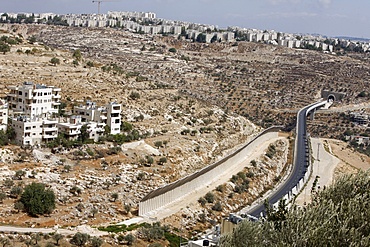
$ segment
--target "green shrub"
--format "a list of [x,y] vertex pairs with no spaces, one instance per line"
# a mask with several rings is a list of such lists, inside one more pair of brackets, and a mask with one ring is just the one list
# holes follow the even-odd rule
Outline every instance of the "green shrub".
[[177,51],[176,48],[171,48],[170,47],[169,52],[174,53],[178,52]]
[[214,199],[214,194],[212,192],[208,192],[205,196],[204,198],[205,198],[208,203],[213,203],[215,198]]

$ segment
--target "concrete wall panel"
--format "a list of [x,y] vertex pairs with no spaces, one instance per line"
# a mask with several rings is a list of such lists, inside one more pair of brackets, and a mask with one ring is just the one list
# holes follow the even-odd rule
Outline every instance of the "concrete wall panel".
[[272,127],[262,132],[256,137],[254,139],[238,150],[217,162],[191,175],[153,191],[143,198],[139,205],[139,215],[142,216],[154,210],[156,210],[177,200],[178,200],[194,191],[211,183],[219,177],[224,171],[236,166],[239,164],[241,159],[246,159],[255,148],[267,141],[278,136],[278,131],[281,127]]

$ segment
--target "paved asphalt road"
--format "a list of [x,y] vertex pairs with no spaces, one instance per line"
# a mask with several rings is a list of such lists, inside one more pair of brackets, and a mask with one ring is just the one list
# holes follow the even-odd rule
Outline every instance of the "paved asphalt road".
[[[309,157],[308,152],[309,152],[307,144],[306,133],[306,116],[307,112],[312,105],[309,105],[304,108],[298,113],[297,118],[297,144],[295,152],[295,160],[294,164],[293,169],[287,180],[268,198],[269,204],[274,204],[282,198],[297,185],[300,180],[304,177],[308,167],[308,161]],[[257,218],[261,216],[261,212],[264,215],[265,211],[264,202],[255,207],[247,213],[250,215]]]

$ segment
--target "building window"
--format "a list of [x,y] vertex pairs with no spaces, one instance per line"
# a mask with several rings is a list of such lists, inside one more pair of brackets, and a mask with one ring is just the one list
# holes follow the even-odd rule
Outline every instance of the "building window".
[[22,95],[22,92],[20,91],[17,92],[19,93],[17,94]]

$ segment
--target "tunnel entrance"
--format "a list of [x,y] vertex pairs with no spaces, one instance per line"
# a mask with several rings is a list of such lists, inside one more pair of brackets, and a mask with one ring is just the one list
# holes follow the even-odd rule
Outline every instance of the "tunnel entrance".
[[328,96],[327,101],[330,102],[334,102],[336,100],[335,95],[332,94]]
[[322,90],[321,92],[321,96],[322,98],[327,100],[330,104],[330,102],[332,103],[336,101],[341,101],[346,95],[345,93],[326,90]]

